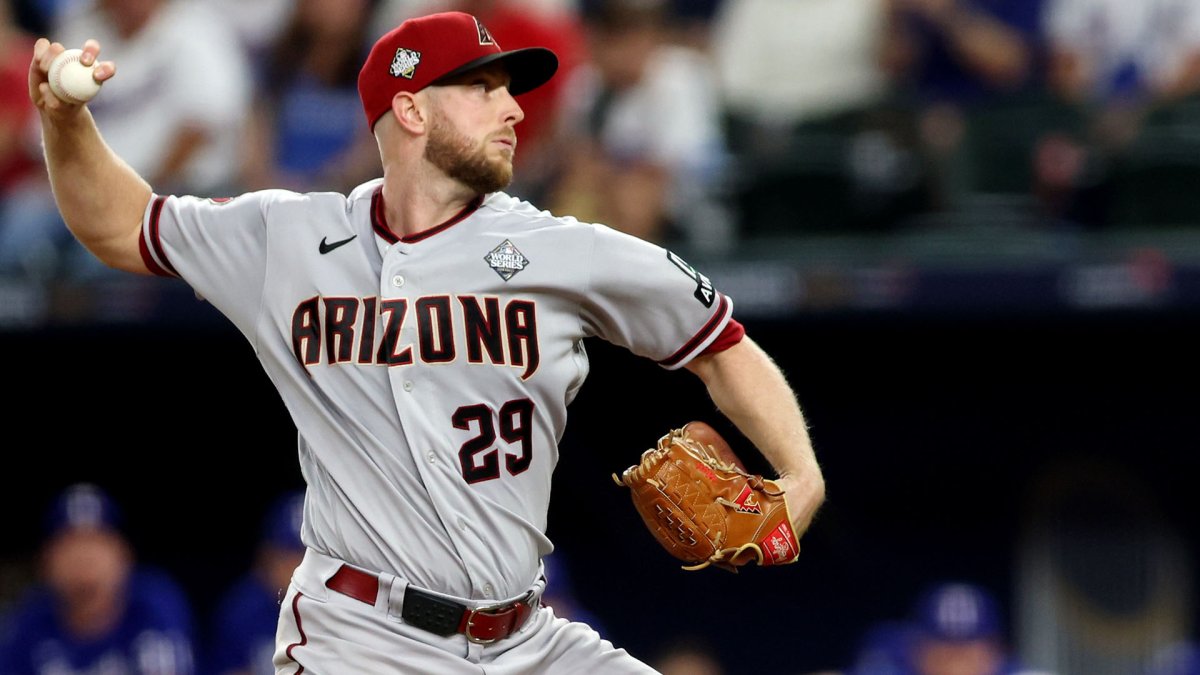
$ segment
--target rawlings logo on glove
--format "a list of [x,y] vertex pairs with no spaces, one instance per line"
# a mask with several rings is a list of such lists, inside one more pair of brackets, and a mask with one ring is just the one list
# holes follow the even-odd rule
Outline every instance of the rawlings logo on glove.
[[613,481],[630,488],[633,503],[650,531],[667,551],[687,564],[684,569],[695,570],[714,565],[736,573],[738,567],[753,561],[763,566],[796,562],[799,552],[799,545],[791,524],[782,489],[773,481],[748,472],[721,436],[704,422],[692,422],[679,429],[673,430],[658,440],[657,446],[643,453],[640,463],[627,468],[619,478],[614,474]]

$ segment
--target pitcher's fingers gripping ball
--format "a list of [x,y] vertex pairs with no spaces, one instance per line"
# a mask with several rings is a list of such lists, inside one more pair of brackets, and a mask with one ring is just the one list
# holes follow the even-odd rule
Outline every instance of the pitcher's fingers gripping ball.
[[94,77],[95,62],[86,66],[80,61],[84,51],[80,49],[69,49],[62,52],[52,60],[47,73],[48,84],[52,92],[61,100],[68,103],[81,104],[88,102],[99,92],[101,85]]
[[753,561],[763,566],[791,563],[797,560],[799,551],[798,541],[791,525],[783,491],[776,482],[747,472],[726,441],[709,424],[694,421],[659,438],[656,447],[644,452],[639,463],[627,468],[619,479],[614,473],[613,480],[630,488],[634,505],[652,534],[668,552],[686,563],[684,569],[695,570],[714,565],[733,572],[740,566]]

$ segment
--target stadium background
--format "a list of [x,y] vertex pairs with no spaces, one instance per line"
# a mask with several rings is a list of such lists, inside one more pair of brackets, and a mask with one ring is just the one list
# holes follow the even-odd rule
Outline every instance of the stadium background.
[[[695,417],[721,423],[692,377],[662,371],[601,343],[589,345],[594,371],[573,407],[551,507],[550,533],[571,568],[577,592],[619,643],[647,656],[676,636],[702,637],[735,673],[749,663],[778,672],[803,672],[846,665],[862,633],[875,621],[903,616],[917,588],[939,579],[967,579],[992,588],[1014,608],[1016,561],[1039,481],[1061,462],[1087,459],[1071,471],[1115,469],[1128,485],[1149,494],[1159,521],[1175,529],[1191,551],[1200,537],[1197,518],[1195,398],[1187,367],[1200,332],[1190,312],[1153,312],[1047,316],[1005,313],[989,318],[834,315],[748,322],[748,330],[773,352],[794,381],[808,414],[829,487],[829,501],[806,539],[800,563],[785,569],[684,573],[651,539],[609,474],[623,468],[666,427]],[[9,400],[6,467],[13,487],[0,493],[6,533],[0,546],[8,593],[27,580],[39,533],[36,514],[60,487],[81,478],[108,486],[127,510],[132,539],[143,557],[177,572],[202,612],[247,563],[268,498],[299,481],[291,424],[240,334],[215,325],[148,329],[115,327],[7,332],[0,341],[12,370],[24,371],[20,395]],[[1108,610],[1131,619],[1158,611],[1148,596]]]
[[[713,409],[698,381],[591,340],[592,374],[572,407],[551,505],[549,533],[571,569],[577,592],[615,642],[646,658],[674,638],[696,638],[716,653],[728,671],[806,672],[847,667],[863,635],[876,622],[902,617],[924,585],[949,578],[980,583],[1000,596],[1011,641],[1037,665],[1037,620],[1055,621],[1066,651],[1137,663],[1170,640],[1197,638],[1195,557],[1200,543],[1196,347],[1200,342],[1200,104],[1193,97],[1150,121],[1131,161],[1117,166],[1102,187],[1105,218],[1070,224],[1033,216],[1021,157],[1036,130],[1057,126],[1060,109],[1017,99],[973,112],[971,157],[986,169],[976,190],[950,210],[914,206],[908,193],[871,211],[844,167],[825,161],[830,129],[797,129],[794,151],[782,165],[747,160],[731,189],[744,237],[730,250],[677,249],[735,300],[738,317],[788,373],[805,408],[828,485],[828,500],[791,568],[685,573],[658,548],[609,474],[623,469],[668,428],[698,417],[724,429],[745,457],[751,452]],[[4,470],[9,488],[0,492],[0,607],[33,579],[42,507],[67,483],[89,479],[109,489],[126,510],[130,536],[142,558],[170,569],[184,584],[200,616],[210,611],[217,595],[249,564],[263,510],[281,491],[300,485],[293,425],[241,335],[177,281],[104,277],[42,281],[0,278],[0,352],[6,360]],[[1074,546],[1038,577],[1029,556],[1047,550],[1042,527]]]

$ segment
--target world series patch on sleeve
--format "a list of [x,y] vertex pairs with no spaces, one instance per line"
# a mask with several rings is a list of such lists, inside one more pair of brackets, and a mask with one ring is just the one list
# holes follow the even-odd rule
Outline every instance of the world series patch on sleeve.
[[639,463],[627,468],[619,478],[614,474],[613,481],[630,488],[634,505],[650,532],[669,553],[686,563],[684,570],[697,570],[712,565],[734,572],[741,566],[753,561],[762,566],[792,563],[798,559],[800,545],[793,530],[782,490],[776,482],[747,472],[726,441],[708,424],[694,421],[661,437],[655,447],[644,452]]

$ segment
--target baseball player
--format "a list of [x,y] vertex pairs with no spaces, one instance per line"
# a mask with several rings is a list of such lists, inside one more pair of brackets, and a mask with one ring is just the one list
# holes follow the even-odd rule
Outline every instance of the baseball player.
[[[589,371],[582,339],[597,335],[671,369],[686,368],[702,378],[715,402],[781,474],[796,532],[804,533],[825,494],[797,399],[780,371],[732,317],[732,302],[685,262],[666,250],[603,226],[552,215],[506,194],[523,110],[513,97],[545,83],[556,70],[556,56],[543,48],[503,51],[483,24],[469,14],[451,12],[410,19],[378,39],[366,58],[358,82],[367,125],[378,142],[384,175],[344,194],[266,190],[223,200],[158,194],[106,147],[86,107],[59,102],[46,84],[47,67],[64,46],[39,39],[31,66],[30,95],[41,113],[48,170],[64,220],[77,238],[104,263],[119,269],[181,278],[234,323],[250,342],[298,426],[298,454],[307,485],[302,538],[308,549],[281,603],[274,661],[277,673],[380,673],[653,672],[584,624],[559,618],[537,601],[545,586],[540,561],[553,547],[544,534],[552,475],[569,405]],[[94,78],[113,78],[115,63],[99,62]],[[85,63],[95,61],[101,45],[87,41]]]

